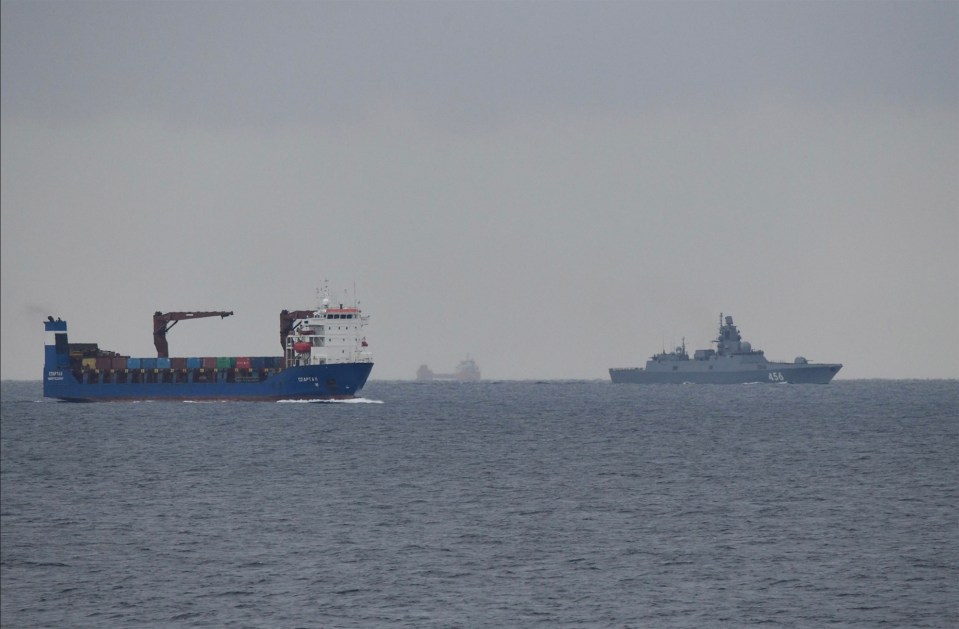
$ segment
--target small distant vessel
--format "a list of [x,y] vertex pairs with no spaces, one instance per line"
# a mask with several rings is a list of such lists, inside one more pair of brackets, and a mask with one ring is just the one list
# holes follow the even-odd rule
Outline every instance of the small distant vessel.
[[331,304],[327,296],[316,309],[280,312],[280,338],[283,356],[169,357],[166,334],[177,322],[213,316],[228,317],[234,312],[155,312],[154,317],[154,341],[158,357],[138,358],[100,349],[97,343],[72,343],[68,341],[66,321],[49,317],[45,323],[46,338],[43,384],[44,396],[74,402],[159,400],[220,400],[267,401],[353,398],[363,388],[373,367],[373,358],[362,331],[367,322],[358,305]]
[[673,352],[662,352],[651,357],[644,368],[610,368],[609,373],[613,383],[666,384],[698,383],[703,384],[783,383],[801,383],[828,384],[843,366],[839,364],[810,363],[803,357],[797,357],[792,363],[768,361],[761,350],[754,350],[749,343],[743,340],[731,316],[720,315],[720,327],[715,349],[696,349],[692,360],[686,351],[685,342]]
[[448,374],[435,373],[426,365],[421,365],[417,371],[417,381],[479,381],[481,378],[481,372],[476,362],[467,355],[467,358],[459,363],[454,373]]

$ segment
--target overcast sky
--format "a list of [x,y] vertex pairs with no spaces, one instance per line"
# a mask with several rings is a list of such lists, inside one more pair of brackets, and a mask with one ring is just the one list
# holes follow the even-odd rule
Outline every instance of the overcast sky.
[[420,363],[447,372],[469,353],[489,379],[606,378],[609,366],[641,366],[649,355],[685,340],[689,348],[710,347],[721,312],[734,315],[745,337],[772,359],[843,362],[842,378],[959,378],[959,2],[18,2],[2,1],[2,300],[2,379],[39,379],[42,374],[43,319],[49,314],[68,320],[71,339],[134,356],[153,356],[152,313],[156,310],[234,310],[234,317],[183,323],[170,333],[171,355],[278,355],[279,310],[313,307],[323,279],[357,294],[371,322],[366,332],[376,359],[372,379],[411,379]]

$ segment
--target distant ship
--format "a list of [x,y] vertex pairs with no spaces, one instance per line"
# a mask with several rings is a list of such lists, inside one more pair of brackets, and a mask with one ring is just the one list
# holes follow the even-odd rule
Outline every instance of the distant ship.
[[45,323],[46,339],[43,384],[44,396],[75,402],[159,400],[220,400],[267,401],[353,398],[363,388],[373,367],[373,359],[362,330],[368,319],[357,305],[331,304],[326,297],[317,309],[280,312],[280,338],[283,356],[169,357],[166,333],[179,321],[215,316],[228,317],[233,312],[155,312],[154,317],[154,340],[158,357],[133,357],[102,349],[95,343],[72,343],[68,341],[66,321],[49,317]]
[[828,384],[843,366],[839,364],[810,363],[803,357],[797,357],[792,363],[768,361],[761,350],[753,350],[749,342],[743,341],[737,328],[733,323],[733,317],[720,315],[720,327],[715,349],[696,349],[692,361],[688,355],[684,343],[673,352],[656,354],[647,361],[645,368],[610,368],[609,373],[613,383],[662,384],[698,383],[703,384],[782,383],[801,383]]
[[467,356],[467,358],[459,363],[454,373],[450,374],[443,374],[435,373],[425,364],[420,366],[417,372],[417,381],[479,381],[481,377],[480,369],[474,360]]

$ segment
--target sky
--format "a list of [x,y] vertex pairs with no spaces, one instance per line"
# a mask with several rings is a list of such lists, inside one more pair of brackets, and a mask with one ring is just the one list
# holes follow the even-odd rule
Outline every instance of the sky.
[[649,355],[685,342],[689,349],[712,347],[721,314],[733,315],[744,337],[771,359],[844,363],[840,378],[959,378],[959,2],[864,2],[551,2],[2,1],[0,252],[0,378],[41,379],[45,316],[67,319],[71,339],[134,356],[152,356],[153,311],[232,310],[235,316],[181,323],[169,335],[171,356],[279,355],[279,310],[312,308],[325,281],[371,316],[366,332],[376,362],[371,379],[412,379],[421,363],[445,373],[469,354],[488,379],[605,379],[609,367],[642,366]]

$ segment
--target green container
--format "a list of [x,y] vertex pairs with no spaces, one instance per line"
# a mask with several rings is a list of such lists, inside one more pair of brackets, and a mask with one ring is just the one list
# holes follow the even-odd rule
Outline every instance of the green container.
[[235,357],[218,357],[216,360],[216,367],[219,369],[224,369],[235,368]]

